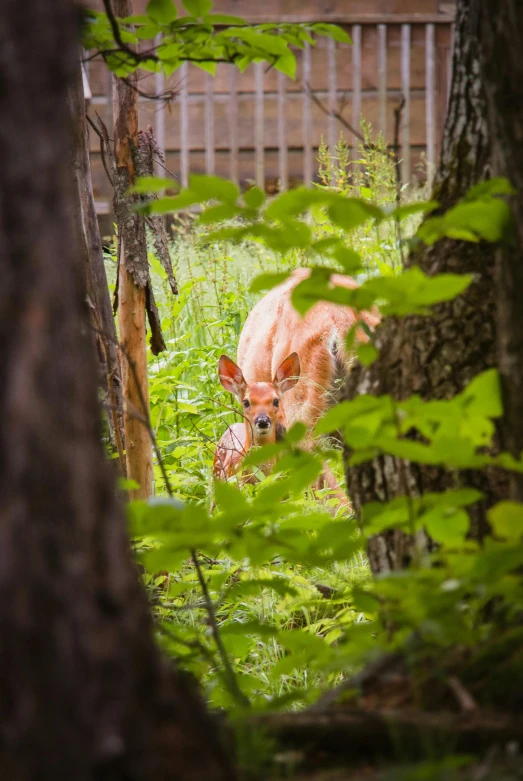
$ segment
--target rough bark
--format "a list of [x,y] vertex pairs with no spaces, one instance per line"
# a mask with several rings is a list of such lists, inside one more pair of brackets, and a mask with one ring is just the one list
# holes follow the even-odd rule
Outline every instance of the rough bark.
[[[358,365],[350,375],[345,396],[351,398],[361,393],[390,394],[397,399],[406,398],[415,393],[426,399],[447,399],[460,392],[475,375],[497,364],[494,250],[484,244],[474,245],[451,240],[444,240],[410,255],[408,264],[417,264],[428,274],[447,272],[475,274],[475,280],[465,293],[453,301],[435,307],[431,317],[410,316],[404,319],[386,319],[377,332],[376,343],[380,350],[380,358],[368,369]],[[491,147],[487,125],[485,97],[479,67],[478,16],[480,0],[461,0],[457,6],[452,84],[440,162],[434,185],[434,196],[445,211],[462,197],[471,186],[490,175]],[[485,499],[471,510],[471,535],[480,539],[486,528],[485,507],[506,492],[506,481],[499,473],[449,472],[442,469],[404,462],[392,457],[379,457],[370,462],[346,470],[349,494],[358,513],[367,501],[383,501],[408,493],[414,496],[459,485],[476,486],[485,492]],[[412,540],[397,530],[371,539],[368,550],[371,566],[375,573],[398,569],[408,564],[412,555]]]
[[[487,100],[489,123],[492,141],[494,174],[508,178],[517,192],[510,200],[515,231],[497,253],[497,303],[499,363],[504,399],[504,423],[503,428],[505,447],[519,458],[523,450],[523,56],[523,6],[519,0],[482,0],[480,17],[482,70]],[[513,498],[523,501],[523,476],[513,476],[511,490]]]
[[124,434],[120,360],[117,347],[117,338],[104,263],[102,245],[93,194],[90,165],[82,70],[78,60],[74,81],[69,92],[72,169],[74,180],[71,215],[73,220],[76,247],[83,264],[91,326],[99,360],[99,384],[104,392],[109,411],[108,416],[113,436],[119,453],[122,472],[126,473],[124,450]]
[[[148,417],[149,413],[146,330],[146,315],[147,303],[152,310],[153,302],[152,295],[147,296],[149,274],[148,269],[145,229],[143,218],[132,210],[133,203],[127,194],[135,175],[133,154],[138,147],[138,121],[137,92],[131,86],[136,83],[137,73],[130,75],[126,81],[115,78],[113,95],[115,160],[116,164],[114,205],[118,225],[119,247],[119,260],[118,311],[120,338],[123,348],[122,373],[124,404],[124,421],[126,445],[127,476],[139,483],[139,489],[130,493],[133,498],[147,498],[152,493],[153,468],[152,447],[148,432],[140,418]],[[133,14],[131,0],[114,0],[113,7],[117,17],[127,17]]]
[[51,14],[48,0],[4,0],[0,30],[0,172],[0,412],[0,559],[0,777],[6,781],[158,781],[232,778],[214,729],[187,679],[165,667],[155,647],[147,603],[130,556],[123,517],[100,440],[95,358],[89,333],[83,269],[75,246],[69,204],[73,195],[70,169],[67,96],[77,68],[77,14],[71,0],[55,0]]
[[[167,242],[164,217],[158,214],[151,214],[148,219],[148,224],[151,230],[151,238],[154,251],[166,274],[173,295],[178,295],[178,287],[175,279]],[[154,155],[163,160],[164,156],[157,143],[151,125],[149,125],[146,131],[138,131],[138,149],[136,160],[137,175],[141,177],[151,177],[155,175],[154,166]],[[154,201],[159,199],[158,193],[149,193],[146,201]]]

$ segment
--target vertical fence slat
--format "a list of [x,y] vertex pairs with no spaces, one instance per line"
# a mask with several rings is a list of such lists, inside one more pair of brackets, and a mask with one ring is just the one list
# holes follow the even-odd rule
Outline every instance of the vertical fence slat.
[[329,111],[328,124],[328,142],[331,153],[332,154],[336,145],[337,139],[337,121],[333,114],[337,107],[337,81],[336,58],[336,42],[332,39],[328,39],[328,107]]
[[402,166],[402,174],[403,182],[407,184],[410,180],[411,170],[410,139],[410,61],[411,29],[410,24],[403,24],[401,27],[401,86],[402,92],[405,102],[402,113],[401,122],[401,153],[403,161]]
[[280,188],[282,192],[288,189],[288,159],[287,136],[287,119],[286,96],[286,75],[278,71],[278,138],[279,160],[279,170]]
[[[360,130],[361,124],[361,99],[362,77],[362,62],[361,39],[361,25],[357,24],[352,26],[352,38],[353,42],[352,49],[352,123],[355,129]],[[354,150],[353,157],[357,156],[355,152],[357,141],[353,138]]]
[[435,55],[435,28],[434,24],[426,24],[425,79],[425,95],[426,117],[426,157],[429,177],[433,176],[435,160]]
[[214,111],[214,80],[212,74],[205,74],[205,163],[207,176],[215,174],[215,134]]
[[447,91],[445,105],[447,105],[449,100],[452,80],[452,71],[454,43],[454,36],[455,32],[454,28],[454,24],[451,24],[450,29],[450,34],[449,49],[447,63],[447,74],[446,83]]
[[303,101],[302,118],[303,150],[303,169],[304,185],[309,186],[312,181],[313,176],[312,163],[312,147],[311,124],[311,99],[309,90],[311,87],[311,48],[309,43],[305,43],[305,47],[303,51],[303,92],[302,97]]
[[235,184],[239,184],[239,160],[238,137],[238,107],[237,84],[237,76],[238,72],[235,66],[231,66],[229,117],[229,133],[230,155],[230,175],[231,179]]
[[[165,104],[160,98],[165,89],[165,75],[162,71],[155,74],[155,90],[158,98],[155,105],[156,112],[155,117],[154,128],[153,128],[157,144],[161,152],[165,155]],[[155,162],[155,171],[157,176],[165,176],[165,172],[157,160]],[[157,47],[161,43],[161,39],[159,35],[156,40]]]
[[379,129],[382,134],[386,142],[387,140],[387,26],[384,24],[377,25],[378,48],[378,76],[379,108]]
[[180,178],[183,186],[187,186],[189,178],[189,124],[188,101],[188,63],[184,63],[181,67],[180,72],[181,77],[180,94],[180,112],[179,116],[180,120]]
[[263,70],[264,64],[261,62],[254,63],[255,75],[255,177],[256,184],[263,190],[265,189],[264,160],[264,99]]

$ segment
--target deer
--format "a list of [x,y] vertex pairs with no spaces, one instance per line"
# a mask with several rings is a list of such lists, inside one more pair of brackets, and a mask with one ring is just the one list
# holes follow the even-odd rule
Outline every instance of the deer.
[[[277,441],[283,437],[287,429],[299,420],[306,425],[310,436],[316,423],[326,409],[337,402],[354,355],[347,355],[345,337],[349,330],[359,322],[373,328],[380,322],[377,312],[357,312],[350,307],[319,300],[302,318],[292,305],[291,296],[295,287],[310,274],[310,269],[297,269],[281,284],[274,288],[257,303],[248,316],[241,333],[237,351],[237,364],[225,355],[220,356],[218,369],[220,382],[224,388],[233,394],[242,406],[243,422],[231,424],[216,447],[213,470],[215,479],[226,480],[239,471],[244,457],[252,446]],[[339,491],[334,475],[326,465],[317,486],[328,486],[347,505],[346,496]],[[358,284],[348,276],[332,274],[331,284],[352,289]],[[355,344],[369,341],[363,329],[356,329]],[[254,476],[248,475],[243,479],[252,483]],[[272,464],[268,463],[262,469],[269,472]]]

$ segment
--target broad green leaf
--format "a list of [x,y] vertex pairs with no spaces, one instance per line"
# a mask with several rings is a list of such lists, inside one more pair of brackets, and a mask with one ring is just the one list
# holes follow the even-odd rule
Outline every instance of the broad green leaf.
[[202,212],[198,220],[199,224],[210,224],[227,220],[232,218],[239,213],[239,209],[232,203],[223,203],[218,205],[209,207]]
[[296,58],[292,51],[289,50],[288,52],[281,56],[275,61],[274,66],[276,70],[281,72],[290,78],[294,80],[296,76]]
[[344,246],[337,246],[332,253],[333,256],[343,268],[344,273],[348,275],[354,274],[360,271],[362,267],[362,259],[358,252]]
[[488,511],[488,518],[494,532],[497,536],[505,538],[509,540],[519,540],[523,534],[523,504],[515,501],[506,501],[501,501]]
[[207,175],[192,174],[189,179],[189,186],[188,190],[196,195],[203,201],[216,200],[226,202],[235,203],[239,196],[240,192],[238,187],[233,182],[217,176]]
[[453,508],[445,510],[438,507],[423,516],[423,524],[431,538],[437,542],[449,546],[463,543],[469,530],[470,524],[469,518],[466,512],[462,509]]
[[217,63],[210,60],[206,61],[205,60],[199,61],[193,60],[193,64],[198,68],[203,71],[210,74],[210,75],[215,76],[216,74]]
[[176,196],[165,196],[148,204],[139,205],[136,210],[147,213],[157,213],[161,214],[165,213],[174,212],[202,202],[201,197],[190,190],[185,190]]
[[501,177],[495,177],[493,178],[473,186],[468,192],[464,200],[469,201],[473,201],[480,198],[491,197],[498,195],[513,195],[517,192],[508,179]]
[[274,273],[265,273],[257,275],[252,281],[249,289],[251,293],[257,293],[269,290],[282,283],[289,278],[291,272],[276,272]]
[[375,346],[371,343],[367,343],[363,344],[360,344],[357,349],[357,355],[358,359],[363,365],[367,367],[371,365],[378,357],[379,353]]
[[328,208],[328,213],[332,221],[337,225],[347,231],[353,230],[371,219],[382,219],[384,215],[381,209],[373,204],[363,200],[355,198],[347,198],[334,201]]
[[205,17],[205,21],[213,25],[230,25],[237,26],[246,25],[247,23],[243,18],[235,16],[223,14],[206,14]]
[[438,201],[423,201],[410,204],[401,205],[390,212],[387,216],[393,219],[404,219],[415,214],[424,214],[429,213],[438,207]]
[[134,185],[130,188],[130,192],[141,194],[145,194],[159,192],[167,188],[177,188],[178,186],[176,182],[173,179],[152,176],[148,177],[138,177],[135,181]]
[[182,0],[183,6],[191,16],[199,18],[203,17],[208,15],[212,8],[213,4],[212,0]]
[[347,32],[337,25],[326,23],[316,23],[311,26],[311,28],[314,32],[319,35],[328,37],[338,42],[352,44],[352,41]]
[[472,415],[491,418],[499,418],[503,413],[503,408],[501,396],[501,387],[498,369],[490,369],[478,375],[474,378],[460,395],[459,397],[463,402],[468,415]]
[[253,186],[247,190],[243,195],[243,199],[246,206],[254,209],[258,209],[262,206],[265,201],[265,194],[258,186]]
[[153,21],[163,25],[167,25],[176,20],[177,16],[177,9],[172,0],[149,0],[147,7],[147,14]]

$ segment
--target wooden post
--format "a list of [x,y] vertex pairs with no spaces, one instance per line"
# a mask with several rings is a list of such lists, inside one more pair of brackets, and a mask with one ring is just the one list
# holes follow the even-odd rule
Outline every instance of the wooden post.
[[230,171],[230,175],[231,179],[235,184],[239,184],[239,165],[238,130],[238,107],[237,84],[237,77],[238,71],[235,65],[229,66],[231,71],[230,94],[229,119]]
[[284,191],[288,189],[288,160],[287,137],[287,121],[286,98],[286,75],[278,71],[278,133],[279,165],[280,190]]
[[214,117],[214,78],[209,74],[205,74],[206,84],[205,107],[205,157],[206,175],[212,175],[215,173],[215,140]]
[[187,187],[189,179],[189,126],[188,103],[188,63],[184,63],[180,69],[181,78],[180,93],[180,112],[179,116],[180,122],[180,178],[182,186]]
[[378,43],[378,80],[379,102],[379,129],[386,143],[387,140],[387,26],[384,24],[377,25]]
[[310,186],[313,178],[311,129],[311,99],[309,91],[312,88],[311,83],[311,46],[307,41],[303,51],[303,89],[302,96],[303,104],[302,123],[303,145],[303,177],[305,186]]
[[401,86],[402,92],[405,102],[402,113],[401,122],[401,142],[402,166],[402,177],[404,185],[410,183],[411,171],[410,148],[410,56],[411,34],[410,24],[403,24],[401,27]]
[[333,156],[337,141],[337,122],[336,118],[333,114],[337,109],[337,80],[336,57],[336,42],[332,39],[328,39],[328,107],[329,111],[328,124],[328,142],[330,153]]
[[253,65],[255,72],[255,126],[254,130],[255,138],[255,180],[258,187],[265,191],[264,152],[264,96],[263,73],[264,63],[258,62]]
[[[353,82],[352,101],[352,123],[355,129],[360,130],[361,126],[361,98],[362,76],[361,25],[355,24],[352,28],[352,37],[353,41],[352,52],[352,78]],[[353,158],[357,159],[357,140],[353,138]]]
[[428,176],[432,179],[434,173],[435,157],[435,29],[434,24],[426,24],[426,53],[425,95],[426,113],[426,156],[428,172]]
[[[138,416],[148,418],[149,410],[146,335],[146,314],[147,256],[143,218],[130,210],[125,214],[121,211],[117,214],[119,243],[119,272],[118,307],[120,338],[124,351],[122,358],[122,386],[124,401],[124,422],[126,445],[127,477],[139,483],[139,488],[131,493],[132,498],[148,498],[152,493],[153,470],[152,446],[148,430]],[[132,87],[136,84],[137,74],[133,73],[124,81],[115,77],[113,91],[114,141],[116,168],[115,192],[122,204],[126,201],[125,194],[133,182],[135,173],[133,153],[138,147],[138,118],[137,93]],[[132,0],[113,0],[115,14],[119,17],[132,16]]]
[[[156,102],[156,118],[154,126],[154,133],[158,147],[165,156],[165,103],[159,99]],[[165,88],[165,75],[162,71],[155,74],[155,88],[157,96],[161,95]],[[155,175],[162,177],[166,175],[165,171],[157,161],[155,161]],[[157,46],[161,41],[161,37],[158,35],[156,40]]]

